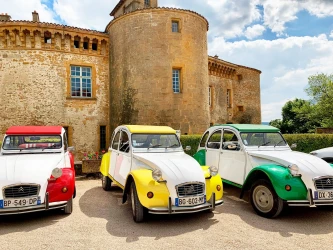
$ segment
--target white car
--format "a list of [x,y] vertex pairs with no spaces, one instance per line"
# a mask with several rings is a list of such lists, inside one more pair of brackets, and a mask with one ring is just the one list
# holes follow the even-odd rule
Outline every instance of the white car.
[[333,166],[321,159],[305,153],[292,151],[278,129],[272,126],[239,124],[229,124],[225,125],[218,125],[210,127],[203,135],[197,152],[194,157],[201,165],[205,165],[217,167],[224,182],[233,185],[242,189],[241,198],[245,191],[250,191],[250,200],[254,209],[259,215],[270,218],[278,216],[286,204],[290,206],[309,206],[311,207],[333,205]]
[[64,213],[68,214],[72,213],[73,205],[73,199],[75,196],[75,182],[74,159],[70,151],[74,148],[68,148],[65,130],[60,126],[14,126],[7,129],[2,145],[0,153],[0,215],[25,213],[53,209],[64,209]]
[[333,147],[326,147],[328,148],[324,148],[320,149],[310,152],[310,154],[320,158],[324,160],[329,163],[333,163]]
[[131,198],[133,216],[134,222],[141,222],[144,220],[146,213],[159,214],[191,213],[206,210],[214,211],[215,207],[223,204],[222,196],[223,194],[223,188],[221,178],[218,174],[216,169],[205,166],[201,167],[191,156],[185,154],[175,130],[169,127],[163,126],[153,126],[126,125],[117,127],[112,136],[109,152],[103,155],[101,166],[100,170],[102,174],[102,186],[104,190],[110,191],[112,181],[118,186],[123,189],[123,204],[127,199],[128,194]]

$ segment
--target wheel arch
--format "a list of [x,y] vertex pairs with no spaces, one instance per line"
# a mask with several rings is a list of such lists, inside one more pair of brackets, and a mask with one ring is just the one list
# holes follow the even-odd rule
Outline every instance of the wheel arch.
[[129,174],[126,180],[125,185],[123,191],[123,197],[122,202],[123,204],[127,201],[128,195],[130,191],[132,181],[133,183],[134,181],[134,179],[132,175],[130,174]]

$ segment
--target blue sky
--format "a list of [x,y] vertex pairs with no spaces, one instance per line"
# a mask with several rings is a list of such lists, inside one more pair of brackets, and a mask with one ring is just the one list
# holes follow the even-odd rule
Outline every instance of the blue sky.
[[[281,109],[285,102],[297,98],[308,98],[304,91],[307,85],[307,80],[310,75],[321,73],[332,74],[333,70],[332,64],[333,60],[333,0],[197,0],[159,0],[159,6],[180,8],[193,10],[205,16],[211,25],[208,34],[209,55],[218,55],[221,59],[261,70],[261,93],[262,121],[269,121],[281,117]],[[31,20],[31,12],[35,10],[39,13],[41,21],[59,23],[77,27],[88,28],[103,31],[108,23],[112,18],[108,15],[119,0],[0,0],[0,12],[9,13],[14,20]]]

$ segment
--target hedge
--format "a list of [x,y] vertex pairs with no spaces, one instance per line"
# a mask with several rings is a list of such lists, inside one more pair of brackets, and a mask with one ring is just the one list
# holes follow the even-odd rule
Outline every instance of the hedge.
[[[315,150],[319,149],[333,146],[333,134],[285,134],[284,137],[290,146],[295,142],[298,146],[292,150],[308,153]],[[181,142],[184,148],[187,146],[191,146],[191,150],[186,152],[188,154],[193,156],[196,152],[202,135],[181,135]]]

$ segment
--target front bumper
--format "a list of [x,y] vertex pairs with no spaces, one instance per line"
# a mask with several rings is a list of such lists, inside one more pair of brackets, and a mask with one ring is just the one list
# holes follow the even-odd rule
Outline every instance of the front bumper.
[[333,200],[316,200],[313,198],[313,194],[312,189],[309,188],[308,191],[308,200],[288,200],[287,203],[290,206],[306,206],[311,207],[324,206],[333,205]]
[[4,208],[0,209],[0,215],[22,214],[26,213],[42,211],[53,209],[58,209],[62,208],[66,206],[68,202],[67,201],[53,202],[49,203],[48,194],[45,196],[45,200],[44,204],[31,206],[21,207],[8,208]]
[[169,199],[169,206],[167,207],[162,207],[150,208],[148,209],[148,213],[155,214],[174,214],[189,213],[193,213],[208,210],[215,210],[215,207],[222,205],[225,202],[222,200],[215,200],[215,193],[213,193],[212,198],[209,202],[195,206],[189,207],[181,207],[172,205],[171,198],[170,196]]

